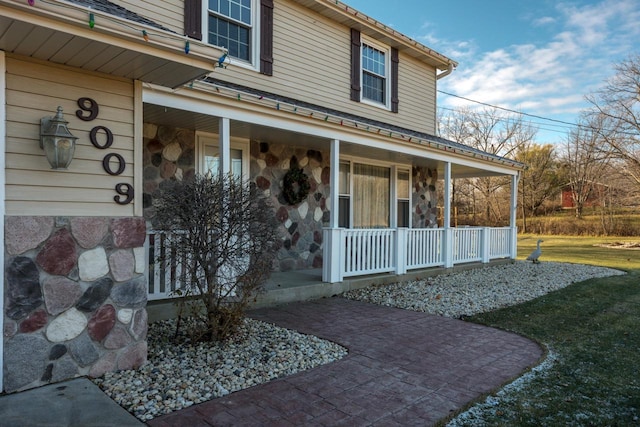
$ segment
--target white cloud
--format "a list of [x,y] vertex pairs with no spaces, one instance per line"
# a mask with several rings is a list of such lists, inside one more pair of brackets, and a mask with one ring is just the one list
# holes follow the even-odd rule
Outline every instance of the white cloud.
[[[584,95],[598,88],[612,72],[612,65],[628,56],[635,45],[640,32],[640,4],[635,0],[604,0],[597,3],[581,7],[567,3],[556,5],[557,16],[547,16],[530,20],[532,26],[550,25],[547,29],[558,28],[558,32],[546,42],[531,44],[508,45],[492,51],[478,53],[478,46],[472,41],[445,42],[430,33],[422,39],[426,43],[433,42],[435,49],[445,52],[460,61],[460,66],[452,75],[439,82],[440,88],[446,91],[483,102],[551,118],[555,114],[576,114],[586,106]],[[441,106],[450,107],[469,105],[464,101],[451,97],[440,97]],[[453,55],[457,50],[463,55]]]

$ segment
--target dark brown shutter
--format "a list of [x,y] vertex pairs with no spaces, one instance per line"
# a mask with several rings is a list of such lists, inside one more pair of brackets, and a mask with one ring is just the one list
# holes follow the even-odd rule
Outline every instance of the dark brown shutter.
[[361,32],[355,29],[351,29],[351,100],[359,102],[360,101],[361,85]]
[[273,6],[274,8],[273,0],[261,0],[260,44],[260,73],[270,76],[273,75]]
[[399,83],[398,84],[399,62],[399,54],[398,49],[392,47],[391,52],[391,111],[394,113],[398,113],[399,99],[398,89]]
[[193,39],[202,40],[202,0],[184,0],[184,29],[185,35]]

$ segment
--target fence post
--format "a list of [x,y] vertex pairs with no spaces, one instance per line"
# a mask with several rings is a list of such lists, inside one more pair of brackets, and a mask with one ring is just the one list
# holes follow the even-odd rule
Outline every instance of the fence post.
[[491,229],[488,227],[483,227],[481,230],[481,251],[482,263],[489,263],[490,259],[491,235]]
[[335,283],[343,281],[343,272],[344,254],[342,253],[343,249],[343,230],[339,228],[325,228],[323,231],[323,276],[322,278],[323,282]]
[[396,231],[396,270],[396,274],[400,275],[407,273],[407,246],[408,228],[397,228]]

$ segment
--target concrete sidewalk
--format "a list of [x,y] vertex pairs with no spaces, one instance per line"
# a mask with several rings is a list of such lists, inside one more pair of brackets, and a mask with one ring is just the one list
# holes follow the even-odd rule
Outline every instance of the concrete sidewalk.
[[49,385],[0,397],[0,427],[44,427],[48,426],[63,427],[139,427],[145,425],[113,401],[94,384],[86,378],[79,378]]
[[431,425],[520,374],[542,357],[543,351],[537,344],[518,335],[462,321],[338,298],[313,301],[257,310],[250,313],[252,317],[339,343],[349,349],[349,355],[340,361],[238,392],[154,419],[147,424],[157,427],[178,426],[248,426],[265,425],[292,426],[375,425],[384,426]]

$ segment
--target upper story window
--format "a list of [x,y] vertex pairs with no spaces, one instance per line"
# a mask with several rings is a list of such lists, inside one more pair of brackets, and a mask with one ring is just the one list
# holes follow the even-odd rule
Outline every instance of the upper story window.
[[399,104],[398,95],[399,53],[396,48],[385,46],[368,39],[363,39],[359,30],[351,29],[351,100],[358,102],[371,102],[397,113]]
[[199,40],[203,40],[210,44],[226,48],[230,57],[239,60],[234,63],[248,65],[259,69],[262,74],[273,75],[273,0],[184,0],[184,31],[187,36]]
[[251,4],[256,0],[208,0],[207,27],[207,40],[211,44],[227,48],[230,56],[239,59],[252,63],[252,57],[255,46],[254,36],[255,30],[255,21],[254,17],[255,5]]
[[364,41],[361,48],[362,56],[362,88],[361,95],[363,100],[367,100],[382,104],[387,107],[389,101],[388,94],[389,79],[387,78],[388,74],[388,61],[389,55],[387,50],[383,50]]

